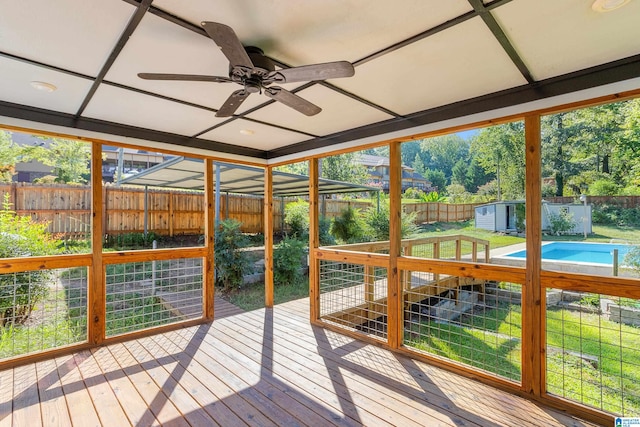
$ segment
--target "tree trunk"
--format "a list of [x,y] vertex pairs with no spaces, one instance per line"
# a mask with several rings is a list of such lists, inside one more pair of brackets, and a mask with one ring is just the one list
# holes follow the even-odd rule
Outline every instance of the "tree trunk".
[[602,172],[608,174],[610,174],[609,163],[609,155],[604,155],[602,159]]

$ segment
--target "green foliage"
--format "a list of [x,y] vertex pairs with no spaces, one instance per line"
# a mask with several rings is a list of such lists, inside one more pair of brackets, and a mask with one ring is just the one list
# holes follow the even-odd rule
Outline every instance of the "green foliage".
[[251,271],[248,254],[240,249],[247,247],[248,239],[241,232],[241,223],[233,219],[227,219],[220,222],[219,228],[215,238],[215,260],[216,286],[222,287],[225,292],[232,290],[241,286],[243,281],[243,276]]
[[301,269],[307,246],[305,242],[299,240],[294,238],[285,237],[283,241],[274,248],[273,260],[274,276],[274,283],[280,285],[294,285],[298,283],[302,280],[302,274]]
[[319,222],[318,226],[319,230],[319,244],[322,246],[335,245],[336,241],[334,237],[331,233],[331,229],[332,223],[331,219],[326,217],[319,217]]
[[365,166],[358,162],[357,153],[346,153],[344,154],[322,158],[321,177],[333,180],[343,181],[358,184],[364,184],[367,182],[369,175]]
[[36,149],[32,150],[31,156],[45,164],[54,168],[54,173],[56,176],[56,182],[72,184],[83,184],[87,182],[87,178],[90,173],[89,164],[91,156],[91,148],[87,143],[80,141],[60,139],[52,139],[49,148],[39,147]]
[[421,201],[424,202],[443,202],[446,198],[441,194],[436,191],[432,191],[427,194],[423,192],[421,196]]
[[524,203],[518,203],[520,204],[516,204],[515,208],[516,214],[516,230],[520,232],[524,231],[525,229],[526,213],[526,208]]
[[423,175],[427,180],[431,182],[432,187],[434,187],[437,191],[442,192],[444,191],[447,184],[447,179],[443,171],[439,170],[431,169],[426,169]]
[[610,179],[600,179],[590,184],[588,190],[588,194],[595,196],[612,196],[618,194],[620,188],[617,183]]
[[550,224],[550,230],[552,234],[556,235],[560,235],[568,232],[572,230],[577,224],[574,218],[574,215],[566,210],[562,210],[558,213],[549,213],[548,217]]
[[446,187],[448,198],[448,202],[453,204],[458,203],[467,203],[471,202],[472,198],[471,194],[467,192],[464,186],[460,184],[451,184]]
[[19,146],[13,142],[8,132],[0,131],[0,183],[5,182],[3,183],[11,182],[15,171],[15,165],[19,160],[21,150]]
[[592,221],[594,224],[607,225],[611,225],[619,227],[640,227],[640,208],[624,208],[611,204],[603,204],[601,205],[592,205]]
[[331,232],[337,239],[343,243],[355,243],[364,241],[365,239],[364,223],[360,215],[360,210],[349,207],[342,211],[338,217],[334,218],[331,228]]
[[408,187],[401,196],[404,199],[416,199],[421,200],[425,198],[426,194],[422,190],[411,187]]
[[[366,234],[375,241],[382,241],[389,240],[390,232],[390,209],[388,199],[385,203],[381,203],[379,209],[372,207],[366,210],[364,216],[366,227]],[[418,229],[415,224],[416,216],[415,212],[401,215],[401,232],[403,239],[411,235],[416,233]]]
[[640,246],[635,246],[624,256],[623,264],[632,268],[637,272],[640,272]]
[[103,242],[103,247],[117,250],[151,248],[154,240],[158,241],[162,239],[162,237],[152,232],[150,232],[145,235],[144,233],[134,233],[114,234],[106,235]]
[[[9,196],[5,194],[2,210],[0,210],[0,258],[7,258],[50,255],[57,252],[57,241],[46,231],[48,224],[35,222],[28,216],[20,216],[10,209]],[[28,318],[35,304],[46,296],[53,276],[50,271],[35,271],[11,274],[0,275],[0,327],[4,327],[9,323],[24,323]]]
[[284,221],[289,228],[291,236],[300,239],[304,240],[308,239],[309,225],[309,203],[301,199],[296,200],[298,201],[287,203],[284,210]]

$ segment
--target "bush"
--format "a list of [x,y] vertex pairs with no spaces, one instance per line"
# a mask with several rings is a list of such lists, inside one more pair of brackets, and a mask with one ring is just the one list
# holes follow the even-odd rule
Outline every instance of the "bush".
[[589,185],[588,194],[595,196],[612,196],[618,194],[620,188],[618,184],[613,181],[609,179],[598,179]]
[[309,203],[300,199],[298,201],[289,203],[285,206],[284,213],[284,221],[289,228],[292,237],[295,237],[303,240],[308,239],[309,221]]
[[[369,208],[365,213],[366,232],[373,240],[380,241],[389,240],[390,232],[390,209],[388,201],[387,203],[381,203],[379,209],[376,207]],[[418,229],[415,224],[416,216],[415,211],[401,216],[401,235],[404,238],[416,233]]]
[[129,233],[106,235],[103,244],[105,248],[121,249],[126,248],[133,248],[137,249],[142,248],[151,248],[154,240],[159,240],[162,238],[155,233],[150,232],[145,235],[144,233]]
[[347,244],[361,242],[365,240],[364,223],[360,215],[360,210],[349,207],[342,211],[338,217],[334,218],[331,228],[331,233],[338,239]]
[[214,247],[215,255],[216,286],[222,287],[225,292],[238,288],[242,285],[244,275],[251,272],[250,261],[247,253],[240,249],[248,245],[248,238],[242,234],[240,230],[241,223],[233,219],[228,219],[220,222],[219,228],[216,234]]
[[283,241],[274,249],[273,259],[274,275],[274,283],[284,285],[298,284],[302,279],[302,274],[301,269],[307,246],[306,243],[295,238],[285,237]]
[[[10,209],[7,195],[5,195],[3,207],[0,211],[0,258],[7,258],[49,255],[57,252],[57,243],[46,230],[48,224],[35,222],[28,216],[20,216]],[[43,299],[47,294],[50,283],[53,279],[53,274],[49,271],[34,271],[0,275],[0,326],[3,327],[10,323],[21,324],[28,319],[36,303]]]
[[561,210],[558,214],[554,213],[549,213],[550,229],[551,233],[557,235],[571,231],[577,224],[574,218],[574,215],[565,210]]
[[335,245],[336,241],[334,237],[330,232],[332,224],[331,218],[320,217],[318,226],[319,230],[319,244],[323,246],[331,245]]

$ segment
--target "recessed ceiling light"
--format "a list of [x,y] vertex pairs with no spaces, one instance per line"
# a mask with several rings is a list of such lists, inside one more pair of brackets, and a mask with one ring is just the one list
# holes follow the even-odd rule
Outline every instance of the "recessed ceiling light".
[[241,134],[246,135],[252,135],[256,132],[254,130],[248,129],[241,129],[240,132]]
[[52,92],[56,90],[57,88],[56,86],[50,83],[38,81],[33,81],[29,83],[32,87],[38,90],[46,92]]
[[619,8],[625,5],[631,1],[629,0],[595,0],[592,5],[592,9],[597,12],[608,12]]

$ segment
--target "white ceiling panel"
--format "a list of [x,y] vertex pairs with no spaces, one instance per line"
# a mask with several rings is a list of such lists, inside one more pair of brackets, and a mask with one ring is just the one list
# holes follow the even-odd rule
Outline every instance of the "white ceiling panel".
[[[29,0],[25,1],[7,0],[0,0],[0,51],[17,55],[29,59],[85,74],[95,77],[112,51],[135,9],[130,5],[122,1],[70,0]],[[15,31],[16,27],[24,31]]]
[[299,113],[295,114],[290,114],[290,108],[279,102],[274,103],[265,108],[256,111],[247,116],[251,118],[317,135],[326,135],[361,126],[368,123],[377,122],[392,118],[392,116],[379,110],[352,99],[335,91],[319,85],[314,85],[295,94],[319,106],[323,110],[317,115],[309,117]]
[[514,1],[492,12],[534,76],[536,80],[548,78],[638,54],[640,54],[640,1],[632,1],[622,8],[605,13],[599,13],[592,10],[592,2],[583,0],[539,0],[535,1]]
[[222,1],[200,0],[156,0],[153,5],[196,24],[202,21],[222,22],[232,27],[245,45],[254,45],[262,48],[268,55],[294,66],[341,60],[356,61],[386,47],[413,36],[473,9],[466,0],[405,0],[383,1],[359,0],[283,1],[247,0]]
[[524,84],[525,80],[493,37],[480,18],[476,18],[357,67],[355,77],[348,79],[336,80],[335,84],[348,90],[390,110],[404,115],[469,98]]
[[[76,77],[41,67],[0,57],[0,68],[2,72],[2,78],[0,78],[0,91],[3,100],[10,102],[67,113],[75,114],[92,84],[91,80]],[[30,85],[33,81],[49,83],[54,85],[57,89],[52,92],[37,90]]]
[[238,119],[230,122],[221,127],[212,130],[200,136],[200,138],[223,142],[261,150],[269,150],[285,146],[306,140],[311,138],[309,136],[302,134],[246,120]]
[[106,85],[101,85],[84,112],[83,116],[129,125],[189,136],[199,132],[223,120],[215,117],[213,112],[159,99],[154,97]]

